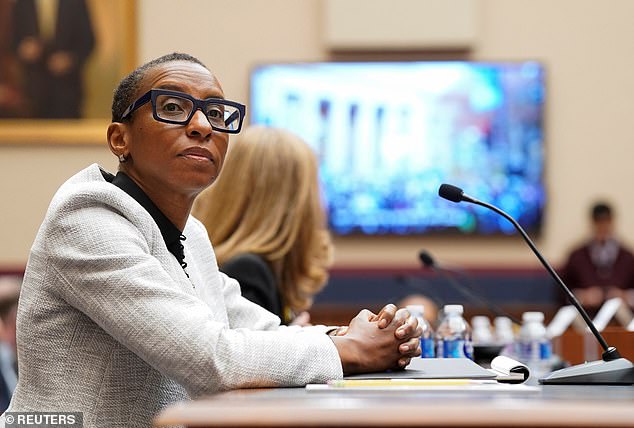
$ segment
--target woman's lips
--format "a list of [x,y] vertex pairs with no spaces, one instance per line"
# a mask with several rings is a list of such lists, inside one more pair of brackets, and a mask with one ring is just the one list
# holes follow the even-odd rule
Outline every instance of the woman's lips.
[[214,157],[210,151],[206,149],[199,147],[196,147],[185,150],[179,155],[185,157],[195,160],[200,161],[209,161],[215,163]]

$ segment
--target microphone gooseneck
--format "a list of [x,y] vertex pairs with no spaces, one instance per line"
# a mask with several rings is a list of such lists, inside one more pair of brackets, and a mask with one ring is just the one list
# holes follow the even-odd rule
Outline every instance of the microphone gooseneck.
[[479,303],[487,308],[497,316],[501,316],[509,318],[514,323],[521,326],[521,322],[515,317],[506,312],[490,301],[481,297],[473,292],[472,282],[465,274],[461,275],[463,279],[466,278],[470,284],[465,283],[462,281],[458,281],[458,269],[450,269],[441,265],[440,267],[430,253],[425,250],[421,250],[419,253],[419,258],[424,267],[430,269],[439,274],[455,289],[468,299]]
[[497,207],[468,196],[458,187],[447,184],[443,184],[437,192],[440,196],[453,202],[459,202],[464,201],[485,207],[499,214],[508,220],[522,236],[530,248],[566,295],[583,319],[588,327],[603,349],[601,360],[584,363],[558,370],[543,378],[539,379],[539,383],[557,385],[634,385],[634,364],[626,358],[621,357],[615,347],[609,346],[575,296],[561,279],[535,246],[524,230],[515,219]]
[[504,211],[493,205],[483,202],[464,194],[464,192],[461,188],[448,184],[442,184],[439,189],[439,196],[456,203],[464,201],[479,205],[494,211],[511,222],[521,235],[542,264],[560,287],[564,291],[568,298],[578,311],[604,350],[603,359],[607,361],[613,359],[621,358],[618,352],[614,347],[610,347],[596,328],[585,310],[574,295],[551,266],[541,254],[523,229],[516,220]]
[[577,365],[554,371],[549,375],[538,380],[543,384],[587,384],[630,385],[634,384],[634,364],[625,358],[621,357],[615,347],[610,347],[597,329],[584,309],[574,295],[544,258],[518,222],[499,208],[466,195],[459,187],[443,184],[439,190],[439,195],[444,198],[456,202],[467,201],[487,208],[499,214],[511,222],[520,233],[533,252],[563,291],[582,317],[590,330],[603,348],[602,360],[595,361]]

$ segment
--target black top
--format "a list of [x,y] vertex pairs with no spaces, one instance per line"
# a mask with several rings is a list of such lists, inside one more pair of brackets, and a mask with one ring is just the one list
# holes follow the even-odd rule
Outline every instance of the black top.
[[159,228],[168,249],[177,259],[184,270],[187,265],[184,259],[184,248],[181,241],[187,239],[181,232],[160,210],[140,187],[130,178],[124,173],[120,171],[115,176],[103,170],[101,172],[105,179],[121,189],[137,201],[149,213],[156,223]]
[[252,253],[245,253],[233,257],[223,264],[220,268],[225,274],[238,280],[244,297],[268,310],[276,315],[286,324],[290,321],[285,315],[280,293],[273,272],[265,259],[259,255]]

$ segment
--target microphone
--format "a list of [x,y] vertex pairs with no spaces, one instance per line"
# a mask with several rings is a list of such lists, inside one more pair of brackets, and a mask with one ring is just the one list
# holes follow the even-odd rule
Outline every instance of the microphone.
[[569,300],[577,310],[603,349],[602,359],[597,361],[589,362],[554,371],[550,375],[538,380],[542,384],[600,384],[629,385],[634,384],[634,364],[620,355],[616,348],[608,345],[595,326],[587,313],[571,291],[541,254],[518,222],[502,210],[495,206],[478,200],[465,194],[461,188],[448,184],[442,184],[439,189],[439,196],[450,201],[458,203],[464,201],[485,207],[504,217],[513,224],[542,264],[567,296]]
[[453,288],[460,292],[463,296],[472,301],[475,301],[483,305],[497,316],[501,316],[508,317],[514,323],[520,325],[520,321],[500,308],[496,305],[489,301],[484,299],[473,292],[473,287],[459,281],[454,277],[458,274],[456,269],[450,269],[446,267],[439,266],[429,252],[422,250],[419,253],[419,258],[424,267],[432,270],[447,280]]

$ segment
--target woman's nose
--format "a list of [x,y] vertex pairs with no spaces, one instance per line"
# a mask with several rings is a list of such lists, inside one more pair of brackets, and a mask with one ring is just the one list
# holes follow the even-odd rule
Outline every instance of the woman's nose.
[[210,137],[213,131],[212,127],[208,119],[201,109],[197,109],[194,113],[188,124],[188,130],[187,128],[188,135],[193,136],[201,136],[205,138]]

